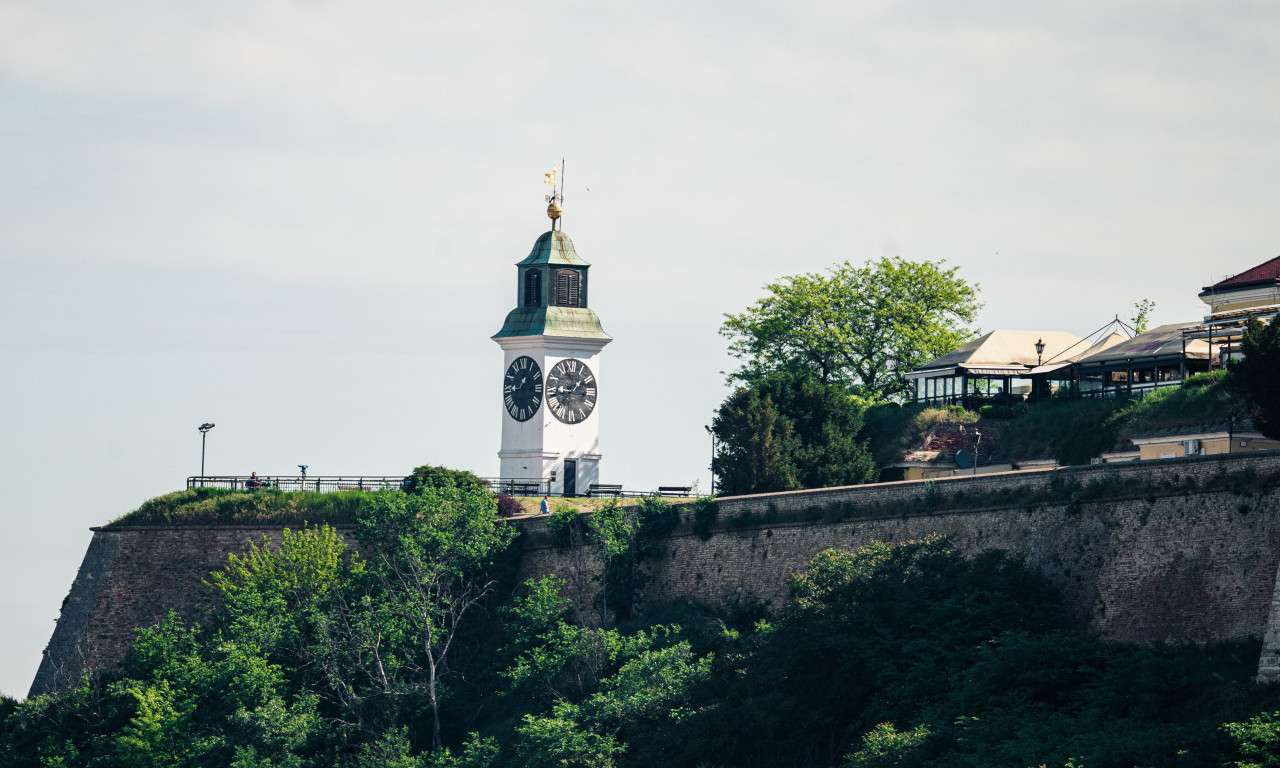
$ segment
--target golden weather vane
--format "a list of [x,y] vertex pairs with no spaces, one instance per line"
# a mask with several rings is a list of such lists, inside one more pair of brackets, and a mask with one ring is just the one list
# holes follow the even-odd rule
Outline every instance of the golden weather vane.
[[553,232],[556,228],[557,222],[561,217],[563,212],[562,205],[563,200],[562,189],[562,184],[564,165],[563,158],[559,174],[561,183],[557,183],[557,172],[555,168],[544,174],[544,184],[551,187],[551,193],[544,196],[548,204],[547,215],[552,221]]

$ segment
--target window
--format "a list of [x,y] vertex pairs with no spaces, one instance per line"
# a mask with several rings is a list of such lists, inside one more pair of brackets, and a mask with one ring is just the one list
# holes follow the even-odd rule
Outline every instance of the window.
[[556,305],[563,307],[579,307],[579,275],[577,271],[572,269],[559,269],[556,274],[557,285]]
[[541,286],[541,271],[536,269],[528,269],[525,274],[524,295],[524,307],[538,307],[542,305]]

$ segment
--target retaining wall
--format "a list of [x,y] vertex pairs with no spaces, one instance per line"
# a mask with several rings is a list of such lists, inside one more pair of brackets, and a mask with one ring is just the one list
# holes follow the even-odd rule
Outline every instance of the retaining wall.
[[[939,533],[949,536],[963,553],[1002,548],[1024,558],[1061,589],[1070,621],[1078,628],[1115,641],[1200,643],[1264,637],[1261,678],[1280,678],[1280,521],[1280,452],[962,477],[720,499],[719,521],[705,541],[686,526],[677,527],[652,563],[644,600],[692,599],[714,607],[751,597],[782,605],[789,575],[802,571],[811,557],[825,548],[852,549],[874,540],[897,542]],[[202,582],[233,553],[268,535],[278,542],[281,526],[133,526],[97,528],[30,691],[34,695],[75,681],[84,666],[107,667],[122,659],[137,627],[152,624],[172,610],[196,619],[211,598]],[[580,616],[593,617],[599,567],[589,547],[554,547],[540,517],[516,522],[526,532],[521,570],[526,577],[552,573],[563,577]],[[729,520],[744,513],[757,515],[749,526],[734,526]],[[836,507],[851,519],[823,521]]]

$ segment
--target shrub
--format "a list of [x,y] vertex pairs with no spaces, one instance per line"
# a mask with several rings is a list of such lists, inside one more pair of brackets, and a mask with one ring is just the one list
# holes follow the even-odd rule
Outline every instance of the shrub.
[[519,500],[507,494],[501,494],[496,497],[499,516],[510,517],[517,515],[524,514],[525,511],[523,506]]
[[713,497],[700,497],[687,506],[691,513],[691,526],[694,533],[698,538],[705,541],[709,539],[718,515],[718,505]]
[[1213,385],[1221,381],[1227,377],[1227,370],[1218,370],[1193,374],[1184,379],[1180,386],[1183,388],[1195,388]]
[[582,525],[579,510],[566,506],[557,506],[547,519],[547,528],[551,536],[554,545],[564,547],[572,545],[576,539],[581,539]]
[[427,487],[438,488],[452,486],[464,490],[473,489],[488,490],[488,486],[483,480],[473,473],[465,470],[459,470],[438,466],[433,467],[424,465],[414,469],[412,474],[404,479],[404,490],[409,493],[420,494]]

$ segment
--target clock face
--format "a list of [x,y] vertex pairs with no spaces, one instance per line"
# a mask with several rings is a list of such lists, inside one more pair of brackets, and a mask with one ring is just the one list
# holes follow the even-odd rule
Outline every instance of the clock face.
[[536,361],[528,356],[522,356],[512,361],[505,374],[503,393],[505,406],[509,414],[517,421],[524,422],[533,417],[538,410],[543,398],[543,380],[542,373]]
[[576,359],[569,358],[558,362],[547,374],[547,398],[548,406],[554,416],[563,423],[572,424],[584,421],[594,410],[597,397],[597,383],[593,373],[585,363]]

